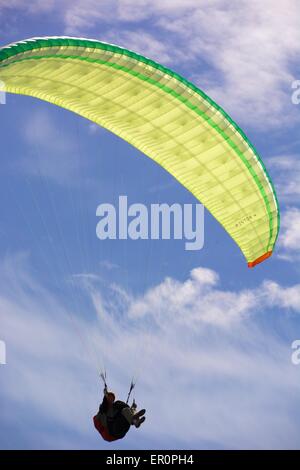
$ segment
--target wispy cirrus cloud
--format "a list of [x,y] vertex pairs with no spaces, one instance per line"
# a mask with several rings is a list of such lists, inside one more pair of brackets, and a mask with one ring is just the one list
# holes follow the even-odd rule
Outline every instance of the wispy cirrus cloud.
[[193,80],[242,124],[264,132],[268,129],[296,124],[299,120],[299,114],[296,106],[291,103],[291,84],[295,76],[300,47],[300,34],[298,24],[298,0],[289,0],[277,2],[275,9],[273,0],[266,0],[263,5],[257,0],[251,2],[235,0],[229,3],[223,0],[197,2],[191,1],[181,2],[175,1],[143,0],[139,2],[131,0],[104,0],[100,2],[93,0],[58,1],[56,0],[44,2],[34,1],[29,4],[15,0],[9,3],[3,1],[0,5],[0,13],[4,14],[12,9],[21,11],[31,15],[52,14],[56,17],[59,10],[61,34],[91,37],[106,41],[110,41],[139,52],[174,68]]
[[280,248],[279,255],[282,259],[293,262],[300,259],[300,209],[297,207],[289,207],[283,214],[281,224],[281,231],[278,242],[279,248]]
[[[135,49],[165,63],[175,66],[183,62],[183,71],[189,63],[188,72],[189,78],[197,77],[198,85],[214,98],[239,120],[258,129],[263,122],[264,129],[299,119],[290,99],[293,76],[292,65],[299,53],[300,35],[297,20],[298,1],[291,0],[278,3],[275,10],[272,0],[265,1],[262,9],[261,2],[242,2],[206,1],[199,4],[193,2],[145,1],[117,0],[113,3],[104,1],[98,9],[94,0],[86,2],[79,0],[66,7],[65,25],[67,34],[87,34],[91,31],[97,31],[99,22],[110,26],[108,35],[111,39],[124,46]],[[143,24],[137,35],[137,26]],[[278,43],[278,36],[283,39]]]
[[[8,364],[2,369],[5,380],[1,381],[0,395],[6,409],[18,410],[15,418],[5,412],[1,417],[0,443],[6,442],[4,436],[6,426],[18,418],[19,438],[15,440],[15,447],[24,445],[26,435],[26,448],[70,448],[76,441],[79,448],[106,447],[93,430],[91,418],[99,400],[99,387],[96,364],[93,359],[105,358],[110,386],[122,395],[126,396],[126,386],[134,367],[141,372],[136,392],[139,403],[147,408],[147,420],[141,431],[131,431],[126,439],[117,443],[116,447],[169,448],[223,447],[244,448],[296,448],[299,431],[297,412],[299,405],[299,383],[297,371],[290,361],[290,347],[272,333],[272,328],[260,329],[253,319],[277,307],[300,312],[299,285],[286,289],[271,281],[253,290],[230,292],[222,289],[221,279],[214,271],[202,267],[193,270],[188,278],[182,282],[169,278],[137,297],[120,286],[110,285],[97,276],[84,277],[84,284],[78,275],[74,289],[81,287],[93,304],[91,309],[84,309],[84,315],[71,315],[77,326],[72,325],[66,307],[37,280],[31,271],[28,257],[19,255],[2,260],[1,267],[0,303],[1,333],[8,346]],[[190,416],[182,405],[188,389],[189,405],[196,423],[202,424],[191,429]],[[40,433],[30,431],[31,417],[38,418]],[[60,440],[60,429],[64,429],[64,438]]]
[[300,201],[300,163],[298,154],[287,154],[270,157],[267,162],[270,169],[275,186],[281,209],[281,226],[278,241],[278,257],[287,261],[294,261],[300,259],[300,211],[299,207]]
[[300,159],[298,154],[290,154],[286,155],[280,155],[272,157],[268,159],[268,166],[272,172],[273,177],[279,199],[286,204],[290,204],[295,205],[300,204]]

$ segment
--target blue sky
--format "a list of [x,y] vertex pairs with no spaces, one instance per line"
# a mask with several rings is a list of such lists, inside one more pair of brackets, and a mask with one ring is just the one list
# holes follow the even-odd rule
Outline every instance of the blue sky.
[[113,444],[114,448],[142,449],[205,448],[300,448],[300,367],[291,363],[291,342],[300,338],[300,293],[299,274],[300,218],[299,107],[291,102],[292,82],[299,77],[300,34],[298,24],[298,5],[296,1],[259,1],[245,2],[156,0],[82,1],[0,1],[0,45],[35,36],[64,35],[94,38],[126,47],[161,62],[195,83],[221,105],[244,130],[261,155],[275,184],[281,209],[282,225],[276,251],[272,258],[253,270],[249,269],[235,244],[206,210],[205,215],[205,246],[200,252],[185,251],[183,240],[100,241],[96,236],[96,208],[102,202],[117,203],[119,195],[126,194],[130,203],[195,203],[194,198],[167,173],[138,151],[112,134],[67,111],[28,97],[8,95],[6,105],[0,107],[1,170],[0,175],[0,337],[7,345],[7,364],[0,367],[0,448],[5,449],[90,449],[113,448],[101,440],[93,428],[91,419],[100,402],[102,385],[97,375],[102,364],[107,368],[109,384],[121,398],[125,398],[132,374],[138,374],[136,401],[147,408],[147,421],[140,430],[131,430],[126,439]]

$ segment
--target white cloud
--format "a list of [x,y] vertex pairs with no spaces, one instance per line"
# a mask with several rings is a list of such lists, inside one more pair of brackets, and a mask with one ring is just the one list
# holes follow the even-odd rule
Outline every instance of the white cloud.
[[106,41],[112,41],[124,46],[130,48],[182,71],[185,76],[193,80],[242,124],[264,131],[273,126],[283,126],[300,120],[297,107],[291,104],[291,84],[294,79],[293,64],[297,64],[300,47],[300,33],[298,25],[298,0],[284,0],[277,2],[274,9],[274,0],[265,0],[263,6],[259,0],[250,2],[236,0],[230,3],[223,0],[185,1],[137,0],[94,0],[34,1],[29,4],[15,0],[9,3],[5,1],[0,3],[0,14],[19,9],[37,15],[47,12],[60,13],[64,26],[64,33],[69,35],[93,37]]
[[[33,0],[30,2],[25,2],[22,0],[0,0],[0,18],[2,15],[5,19],[9,20],[9,15],[13,12],[18,9],[19,10],[24,11],[29,14],[43,14],[51,12],[55,8],[57,4],[57,0]],[[5,16],[8,15],[8,17]]]
[[[136,29],[133,31],[129,30],[113,31],[109,32],[106,36],[108,42],[114,43],[125,48],[132,50],[140,54],[167,65],[168,64],[172,64],[173,60],[173,51],[170,49],[168,44],[144,30],[140,29]],[[177,55],[180,54],[178,50]]]
[[275,184],[278,197],[283,202],[295,205],[300,203],[300,162],[299,155],[295,154],[289,154],[287,155],[279,155],[268,159],[267,163],[272,173]]
[[[97,406],[99,384],[92,358],[104,356],[111,387],[125,397],[133,367],[141,372],[136,392],[138,402],[147,408],[147,421],[139,432],[132,430],[126,439],[117,443],[116,447],[171,447],[264,448],[289,448],[298,446],[299,424],[297,413],[299,406],[299,389],[298,370],[290,362],[290,346],[281,341],[269,325],[267,330],[258,328],[255,322],[257,312],[278,306],[300,312],[299,285],[285,289],[272,282],[252,291],[231,292],[222,290],[216,272],[201,267],[193,270],[189,278],[181,282],[169,278],[137,298],[117,286],[109,286],[96,276],[85,278],[82,287],[93,303],[93,309],[84,309],[84,315],[73,315],[70,322],[68,310],[29,273],[27,258],[23,256],[4,259],[0,266],[0,306],[1,334],[6,341],[8,353],[5,381],[1,381],[0,395],[7,408],[19,410],[15,417],[9,414],[10,426],[17,426],[20,433],[25,432],[33,447],[102,447],[104,444],[93,430],[90,417]],[[30,432],[30,416],[38,417],[42,433]],[[1,417],[2,431],[8,418],[5,412]],[[83,354],[92,348],[92,357]],[[92,317],[93,310],[98,313],[97,317]],[[62,428],[64,436],[60,443]],[[265,290],[266,295],[258,295]]]
[[281,230],[278,241],[278,245],[280,249],[279,254],[280,257],[289,261],[294,261],[300,259],[300,209],[295,207],[290,207],[283,213],[281,223]]
[[[298,26],[298,2],[294,0],[277,2],[275,9],[273,0],[266,0],[263,6],[258,0],[250,3],[245,1],[234,1],[229,4],[223,0],[205,1],[198,3],[191,1],[187,2],[148,0],[138,2],[130,0],[108,1],[101,2],[101,6],[94,0],[84,1],[78,0],[67,5],[65,16],[66,33],[88,35],[90,31],[98,31],[98,24],[109,25],[109,38],[124,46],[129,47],[163,62],[175,66],[183,61],[182,70],[187,69],[187,75],[191,78],[198,75],[198,85],[214,98],[239,121],[258,128],[283,125],[293,119],[298,120],[298,114],[290,99],[293,76],[291,65],[299,55],[300,34]],[[206,64],[204,76],[201,69],[204,61]],[[140,22],[148,22],[146,26],[140,27]]]
[[272,281],[265,281],[263,286],[263,290],[265,298],[266,305],[269,305],[271,308],[275,306],[281,308],[286,309],[290,309],[299,313],[300,311],[300,284],[295,285],[291,287],[283,287]]
[[285,212],[283,216],[282,223],[282,229],[283,233],[280,239],[280,245],[286,249],[295,250],[300,250],[300,209],[296,208],[291,208]]
[[128,314],[134,318],[140,318],[146,316],[150,316],[154,322],[158,324],[161,329],[165,329],[169,327],[170,322],[176,323],[185,328],[191,328],[200,327],[206,324],[211,325],[228,327],[234,322],[239,321],[257,305],[257,296],[255,292],[251,292],[243,291],[238,293],[222,291],[217,288],[218,277],[216,273],[208,269],[202,268],[197,268],[192,271],[189,279],[184,282],[180,282],[170,278],[165,279],[161,284],[151,289],[141,298],[134,301],[130,306]]
[[271,157],[267,161],[267,166],[270,170],[272,178],[274,182],[277,195],[281,205],[281,225],[277,244],[278,248],[278,257],[284,260],[294,262],[300,259],[300,211],[299,207],[300,199],[300,163],[298,154],[288,154]]

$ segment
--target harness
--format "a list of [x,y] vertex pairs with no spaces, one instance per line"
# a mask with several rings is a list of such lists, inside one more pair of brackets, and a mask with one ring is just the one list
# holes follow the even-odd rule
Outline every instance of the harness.
[[93,418],[95,427],[101,435],[103,439],[110,442],[124,437],[130,428],[130,425],[126,419],[122,414],[122,410],[128,407],[128,405],[121,401],[116,401],[113,406],[114,407],[113,414],[111,415],[104,413],[106,419],[107,425],[105,426],[101,421],[100,412]]

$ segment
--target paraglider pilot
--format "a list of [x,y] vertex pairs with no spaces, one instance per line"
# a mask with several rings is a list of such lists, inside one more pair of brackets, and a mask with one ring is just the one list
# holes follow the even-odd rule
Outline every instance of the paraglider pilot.
[[115,396],[113,392],[107,390],[107,386],[105,384],[103,401],[100,406],[97,414],[93,417],[94,425],[104,440],[111,442],[123,438],[127,433],[133,424],[137,429],[145,420],[145,408],[136,413],[137,406],[134,400],[131,407],[123,401],[115,400]]

